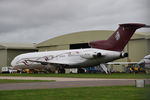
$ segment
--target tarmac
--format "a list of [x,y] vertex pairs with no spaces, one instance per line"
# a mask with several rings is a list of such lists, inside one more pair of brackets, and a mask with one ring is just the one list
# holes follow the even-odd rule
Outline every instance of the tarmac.
[[6,79],[23,80],[56,80],[53,82],[40,82],[24,83],[10,83],[0,84],[0,90],[16,90],[33,89],[39,89],[56,88],[63,88],[80,87],[85,87],[102,86],[120,86],[131,85],[135,86],[135,81],[138,80],[145,80],[145,84],[150,84],[150,79],[108,79],[92,78],[68,78],[52,77],[19,77],[0,76],[0,79]]

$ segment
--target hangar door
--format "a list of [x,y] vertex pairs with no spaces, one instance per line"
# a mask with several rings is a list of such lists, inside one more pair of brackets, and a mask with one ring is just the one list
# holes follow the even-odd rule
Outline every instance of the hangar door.
[[78,44],[70,44],[70,49],[78,49],[85,48],[89,48],[91,47],[87,44],[89,43],[80,43]]

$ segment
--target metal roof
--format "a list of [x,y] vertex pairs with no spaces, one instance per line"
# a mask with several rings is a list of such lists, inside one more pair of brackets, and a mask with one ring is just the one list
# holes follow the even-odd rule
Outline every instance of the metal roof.
[[28,49],[35,50],[36,50],[35,44],[19,43],[0,43],[0,49],[27,49],[30,50]]
[[[35,46],[37,47],[41,47],[56,45],[62,45],[69,44],[80,43],[84,43],[95,40],[105,40],[115,31],[101,30],[95,30],[93,31],[86,31],[78,32],[67,34],[53,38],[47,40],[40,43]],[[150,39],[150,33],[148,32],[149,33],[141,32],[136,32],[132,37],[131,39]]]

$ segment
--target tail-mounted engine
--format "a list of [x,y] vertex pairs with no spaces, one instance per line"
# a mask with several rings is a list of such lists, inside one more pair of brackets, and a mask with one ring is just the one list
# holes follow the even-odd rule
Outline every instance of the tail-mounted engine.
[[120,57],[123,58],[128,57],[128,53],[126,53],[122,52],[121,54],[120,52]]
[[102,55],[99,51],[98,53],[96,52],[87,52],[89,53],[86,52],[84,53],[81,55],[80,55],[82,58],[89,59],[97,58],[102,56]]

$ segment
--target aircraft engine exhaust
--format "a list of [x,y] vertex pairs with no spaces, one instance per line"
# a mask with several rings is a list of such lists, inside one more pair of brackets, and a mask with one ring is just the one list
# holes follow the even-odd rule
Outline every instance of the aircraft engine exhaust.
[[128,53],[120,53],[120,57],[123,58],[128,57]]

